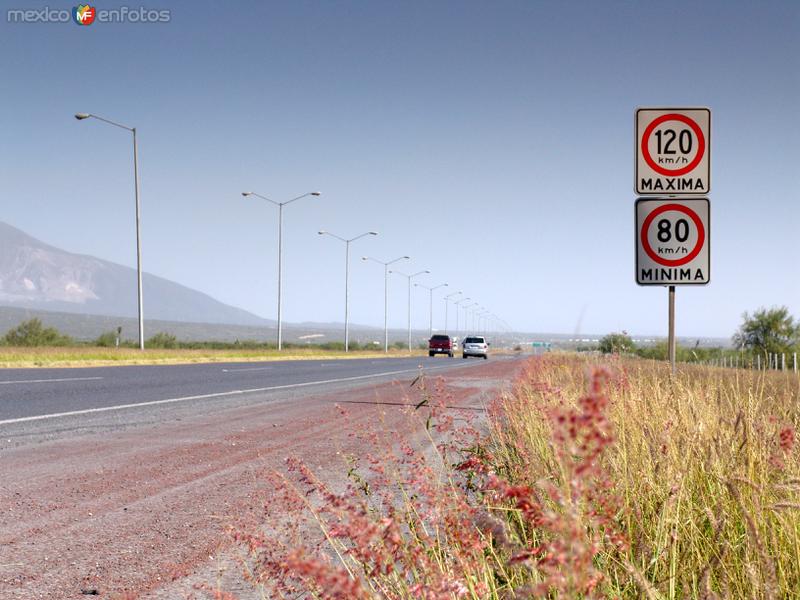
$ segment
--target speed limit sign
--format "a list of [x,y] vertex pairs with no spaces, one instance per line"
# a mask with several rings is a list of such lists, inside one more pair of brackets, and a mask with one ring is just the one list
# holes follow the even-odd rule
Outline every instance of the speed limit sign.
[[689,199],[650,199],[640,198],[635,203],[636,223],[636,280],[639,285],[701,285],[710,282],[710,202],[707,198]]
[[662,195],[666,194],[685,195],[706,195],[710,190],[710,136],[711,116],[709,108],[638,108],[635,115],[635,192],[641,195]]

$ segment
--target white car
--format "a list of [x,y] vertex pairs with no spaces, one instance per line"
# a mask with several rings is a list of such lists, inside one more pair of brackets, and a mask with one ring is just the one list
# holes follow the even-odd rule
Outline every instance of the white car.
[[462,358],[465,359],[470,356],[481,357],[488,360],[488,347],[489,345],[483,336],[468,336],[463,340],[462,349]]

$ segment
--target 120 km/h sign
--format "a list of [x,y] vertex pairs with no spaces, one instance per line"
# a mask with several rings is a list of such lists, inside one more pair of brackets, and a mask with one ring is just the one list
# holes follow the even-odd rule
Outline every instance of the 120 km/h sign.
[[640,198],[635,203],[636,223],[636,280],[639,285],[706,285],[710,279],[710,204],[708,199],[650,199]]
[[638,108],[635,117],[636,144],[635,187],[636,193],[641,195],[688,194],[707,194],[710,189],[710,108]]

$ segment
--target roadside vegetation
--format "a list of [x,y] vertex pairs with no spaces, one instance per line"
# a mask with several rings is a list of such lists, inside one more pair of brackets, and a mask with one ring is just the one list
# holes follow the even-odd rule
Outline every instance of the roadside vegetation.
[[[284,343],[282,352],[278,352],[275,342],[236,341],[232,342],[207,341],[191,342],[178,340],[175,336],[166,332],[159,332],[145,340],[145,352],[140,351],[136,342],[121,338],[120,331],[109,331],[90,341],[78,341],[51,327],[45,327],[37,317],[26,321],[6,333],[0,340],[0,367],[57,366],[82,366],[112,364],[138,364],[243,360],[257,360],[309,358],[384,356],[383,346],[367,343],[350,342],[350,351],[345,355],[343,342],[312,343],[308,344]],[[396,342],[390,346],[390,356],[409,355],[404,343]]]
[[22,347],[59,346],[67,346],[74,343],[70,337],[62,334],[56,329],[51,327],[45,327],[39,319],[35,318],[24,322],[18,326],[8,331],[2,339],[3,345]]
[[[264,504],[264,522],[259,529],[236,532],[236,538],[248,551],[245,563],[249,579],[265,598],[381,599],[642,598],[790,598],[800,589],[800,462],[795,442],[800,410],[800,379],[796,374],[722,369],[686,365],[672,378],[665,363],[628,358],[553,353],[530,359],[512,390],[493,401],[481,422],[475,414],[446,408],[451,399],[435,381],[417,380],[410,393],[409,432],[354,432],[371,450],[346,460],[349,486],[322,481],[308,466],[289,459],[286,472],[273,474],[268,486],[278,497]],[[213,598],[236,598],[217,589],[207,588]]]
[[[786,307],[775,307],[768,309],[762,308],[751,314],[747,312],[743,313],[741,326],[732,337],[732,348],[714,348],[700,347],[699,342],[692,347],[677,346],[676,360],[680,362],[752,368],[756,367],[767,368],[776,357],[782,357],[782,363],[776,363],[774,368],[783,367],[793,368],[794,355],[800,352],[800,322],[791,315]],[[667,341],[662,341],[653,345],[637,345],[625,331],[609,333],[600,340],[597,346],[580,348],[581,351],[596,350],[604,354],[627,354],[655,360],[666,360],[668,356]],[[786,363],[787,356],[790,362]]]

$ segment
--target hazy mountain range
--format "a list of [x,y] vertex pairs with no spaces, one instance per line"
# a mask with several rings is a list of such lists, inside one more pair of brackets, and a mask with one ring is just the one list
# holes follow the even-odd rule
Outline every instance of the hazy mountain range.
[[[108,316],[133,317],[137,315],[136,270],[91,256],[71,253],[49,245],[5,223],[0,222],[0,305],[32,309]],[[144,312],[147,319],[188,322],[259,326],[274,326],[274,322],[218,301],[206,294],[160,277],[143,273]]]
[[[137,331],[136,274],[134,269],[90,256],[71,253],[49,245],[10,225],[0,222],[0,334],[24,320],[35,316],[77,339],[92,339],[104,332],[123,325],[125,338],[135,337]],[[162,330],[186,340],[273,340],[276,322],[218,301],[206,294],[160,277],[145,273],[143,277],[146,336]],[[284,323],[285,340],[309,343],[343,339],[342,324],[307,321],[300,323]],[[579,342],[589,342],[598,336],[539,333],[515,335],[569,345]],[[361,342],[382,341],[382,328],[351,323],[351,339]],[[405,329],[390,329],[390,341],[406,341]],[[428,330],[414,330],[414,344],[427,338]],[[702,339],[701,345],[726,345],[730,340]]]

